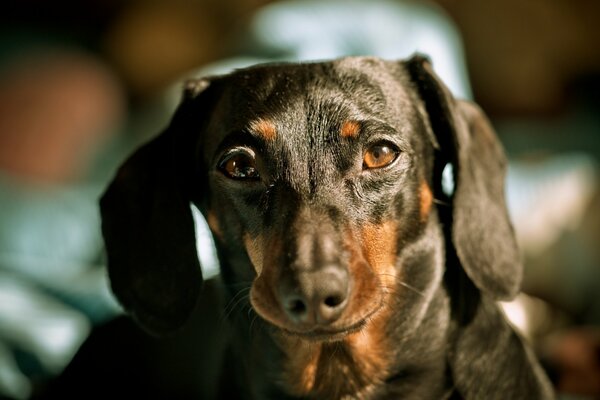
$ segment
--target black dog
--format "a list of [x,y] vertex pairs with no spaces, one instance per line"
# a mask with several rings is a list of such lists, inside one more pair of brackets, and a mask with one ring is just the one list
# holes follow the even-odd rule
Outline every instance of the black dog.
[[[512,298],[519,290],[522,268],[504,201],[505,155],[488,121],[475,105],[454,99],[434,74],[426,58],[417,56],[401,63],[368,58],[348,58],[330,62],[258,66],[225,76],[192,81],[186,87],[184,98],[167,130],[135,153],[122,168],[100,203],[112,288],[127,311],[148,331],[161,334],[179,329],[195,314],[194,321],[204,332],[212,330],[222,339],[219,346],[196,342],[195,356],[209,360],[196,373],[218,376],[213,385],[205,383],[199,397],[351,399],[552,399],[552,390],[533,355],[507,323],[494,301]],[[223,286],[215,291],[224,297],[226,309],[203,307],[203,290],[201,270],[197,260],[190,201],[202,211],[214,235],[221,265]],[[442,189],[442,172],[449,163],[453,166],[454,191]],[[225,313],[225,322],[214,317]]]

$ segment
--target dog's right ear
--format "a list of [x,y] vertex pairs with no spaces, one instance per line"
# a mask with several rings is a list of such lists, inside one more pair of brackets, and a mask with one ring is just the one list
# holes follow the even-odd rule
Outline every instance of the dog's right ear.
[[119,301],[142,327],[154,334],[166,333],[182,326],[194,309],[202,285],[202,274],[197,256],[194,223],[190,207],[192,192],[193,173],[197,172],[194,152],[196,147],[198,129],[191,127],[203,112],[201,97],[206,95],[210,82],[205,79],[187,82],[183,99],[167,129],[135,152],[121,167],[100,201],[102,228],[108,259],[108,271],[112,289]]

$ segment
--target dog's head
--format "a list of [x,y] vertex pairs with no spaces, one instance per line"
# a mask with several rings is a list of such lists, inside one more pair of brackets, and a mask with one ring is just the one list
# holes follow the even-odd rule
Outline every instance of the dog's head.
[[[479,290],[496,299],[511,298],[518,290],[521,274],[518,252],[504,202],[503,183],[506,158],[483,113],[473,104],[455,100],[433,72],[426,58],[416,56],[405,62],[391,62],[370,58],[348,58],[330,62],[257,66],[230,75],[188,82],[183,99],[168,129],[140,149],[124,164],[100,203],[111,284],[119,300],[143,326],[156,333],[181,327],[193,309],[203,280],[196,252],[190,201],[196,204],[205,216],[216,240],[226,283],[252,282],[250,301],[259,315],[277,327],[306,337],[334,339],[337,334],[358,329],[374,314],[391,304],[385,296],[404,297],[415,291],[424,304],[440,281],[443,253],[435,250],[440,227],[435,199],[443,199],[439,207],[452,207],[452,229],[445,229],[465,272]],[[442,169],[447,162],[453,165],[455,189],[449,196],[441,190]],[[415,257],[415,243],[429,249],[427,257]]]

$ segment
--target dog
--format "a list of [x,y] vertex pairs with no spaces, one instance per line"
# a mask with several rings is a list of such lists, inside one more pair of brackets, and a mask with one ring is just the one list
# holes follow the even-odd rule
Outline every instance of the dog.
[[[183,98],[168,128],[132,155],[122,166],[101,200],[102,226],[107,251],[109,276],[115,296],[138,324],[152,334],[163,335],[187,329],[191,317],[204,332],[214,331],[221,345],[195,344],[194,356],[209,360],[196,373],[215,375],[213,383],[205,383],[199,398],[295,399],[552,399],[552,388],[529,347],[508,324],[495,301],[512,299],[519,291],[523,268],[504,200],[505,154],[489,122],[476,104],[455,99],[434,72],[428,58],[418,54],[404,61],[386,61],[365,56],[322,62],[259,65],[226,75],[192,80],[185,85]],[[190,202],[202,212],[212,232],[221,269],[220,283],[203,282],[196,246]],[[223,300],[221,307],[204,307],[208,291]]]

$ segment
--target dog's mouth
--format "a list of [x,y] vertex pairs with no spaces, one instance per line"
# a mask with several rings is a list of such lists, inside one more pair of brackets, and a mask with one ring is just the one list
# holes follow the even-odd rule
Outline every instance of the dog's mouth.
[[336,329],[319,327],[306,331],[296,331],[283,328],[282,329],[286,334],[298,337],[311,342],[333,342],[342,340],[348,335],[361,331],[367,324],[367,319],[363,319],[355,323],[345,327]]
[[339,326],[316,326],[303,330],[296,329],[288,327],[281,326],[277,324],[275,328],[286,335],[295,337],[312,342],[334,342],[343,340],[350,335],[359,332],[365,328],[374,317],[383,307],[383,303],[379,303],[377,307],[375,307],[360,318],[347,324]]

